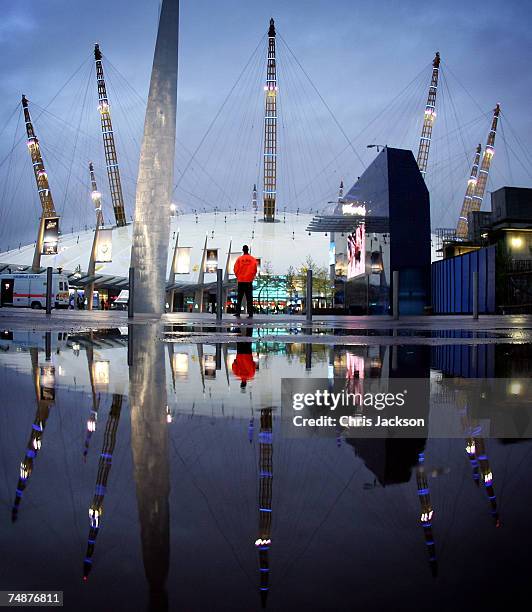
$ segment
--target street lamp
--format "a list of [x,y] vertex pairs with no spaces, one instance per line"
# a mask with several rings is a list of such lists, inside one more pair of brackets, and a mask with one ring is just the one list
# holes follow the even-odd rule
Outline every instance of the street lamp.
[[367,146],[368,150],[370,148],[375,148],[377,149],[377,153],[379,153],[381,149],[385,149],[387,146],[388,145],[374,144],[368,144]]

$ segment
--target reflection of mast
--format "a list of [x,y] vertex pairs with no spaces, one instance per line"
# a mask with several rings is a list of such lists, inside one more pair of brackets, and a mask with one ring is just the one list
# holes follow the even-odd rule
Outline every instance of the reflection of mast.
[[37,411],[28,443],[25,456],[20,465],[20,473],[14,502],[12,510],[12,522],[17,521],[19,507],[30,477],[33,471],[34,461],[42,446],[42,439],[49,413],[55,399],[55,371],[52,365],[38,367],[38,347],[30,347],[32,370],[37,403]]
[[483,438],[474,438],[475,448],[475,453],[478,460],[479,468],[481,476],[490,505],[492,517],[493,517],[496,527],[500,527],[500,522],[496,498],[493,485],[493,475],[485,447],[485,442]]
[[141,540],[144,568],[150,591],[150,599],[153,609],[167,609],[166,583],[169,569],[169,477],[168,436],[166,416],[167,401],[164,347],[162,343],[157,341],[157,325],[152,322],[142,326],[129,325],[129,332],[132,336],[132,357],[130,369],[131,440],[139,519],[141,530]]
[[478,461],[476,457],[476,447],[475,438],[468,438],[466,441],[466,452],[469,458],[472,471],[473,480],[478,487],[479,483],[479,476],[480,478],[479,469],[479,465]]
[[259,533],[255,545],[258,550],[259,562],[261,603],[265,608],[269,587],[269,549],[271,545],[272,481],[273,477],[272,466],[272,457],[273,453],[272,442],[272,408],[261,409],[259,440]]
[[85,459],[87,456],[92,435],[96,430],[98,412],[100,405],[100,395],[96,393],[93,369],[93,346],[87,346],[86,349],[90,382],[92,395],[92,407],[87,424],[87,430],[83,455]]
[[469,416],[464,394],[459,394],[458,399],[462,408],[462,422],[468,436],[466,440],[466,452],[469,458],[472,469],[473,480],[478,487],[480,480],[484,485],[490,505],[491,511],[496,527],[500,527],[500,521],[493,484],[493,476],[486,450],[484,438],[480,437],[481,431],[481,427],[476,419],[471,419]]
[[108,478],[112,465],[112,458],[116,441],[116,434],[121,412],[123,396],[119,394],[114,394],[105,430],[103,445],[98,467],[98,471],[95,489],[95,493],[89,509],[90,528],[86,554],[84,561],[83,572],[83,579],[87,580],[89,574],[92,567],[92,559],[94,552],[96,538],[99,531],[103,509],[104,498],[106,491]]
[[418,490],[418,494],[421,508],[420,521],[423,528],[426,543],[429,555],[429,562],[433,576],[437,576],[437,564],[435,546],[432,531],[432,525],[433,511],[427,479],[424,464],[425,458],[423,453],[419,453],[419,460],[416,471],[416,479]]

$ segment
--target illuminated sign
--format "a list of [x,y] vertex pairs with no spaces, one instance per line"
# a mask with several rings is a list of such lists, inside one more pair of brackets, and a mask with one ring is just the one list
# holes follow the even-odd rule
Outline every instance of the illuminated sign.
[[350,279],[361,275],[365,273],[365,225],[361,224],[356,229],[354,234],[350,235],[347,239],[348,261],[347,278]]
[[99,229],[96,247],[96,253],[95,262],[101,263],[110,262],[112,261],[112,229]]
[[49,217],[44,219],[43,246],[42,255],[54,255],[58,253],[59,225],[59,217]]
[[342,214],[347,215],[366,216],[366,206],[363,204],[342,204]]
[[40,369],[39,383],[40,391],[40,399],[47,401],[55,401],[55,366],[41,366]]
[[178,247],[175,272],[177,274],[190,274],[191,252],[191,247]]
[[94,384],[97,387],[108,386],[110,379],[110,362],[106,360],[107,361],[94,361],[92,364],[92,372]]
[[382,255],[380,251],[375,251],[371,253],[371,272],[375,274],[383,272],[383,264]]
[[188,373],[189,365],[189,355],[186,353],[172,353],[172,369],[174,374],[181,378],[186,378]]
[[216,379],[216,364],[215,355],[207,354],[203,356],[203,363],[204,375],[206,379]]
[[335,242],[331,241],[329,245],[329,266],[335,266],[336,256]]
[[206,254],[205,266],[204,271],[207,273],[216,273],[218,266],[218,249],[207,249]]

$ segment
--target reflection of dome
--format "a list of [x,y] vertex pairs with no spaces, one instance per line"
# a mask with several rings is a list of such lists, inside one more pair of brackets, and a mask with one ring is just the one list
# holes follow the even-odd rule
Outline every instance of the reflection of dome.
[[[242,245],[248,243],[254,256],[261,259],[261,263],[270,262],[272,274],[285,274],[290,265],[297,267],[303,264],[309,255],[320,266],[328,266],[329,239],[323,234],[308,233],[306,229],[312,218],[312,214],[278,213],[277,223],[263,223],[260,215],[250,210],[227,211],[177,215],[170,218],[168,270],[172,260],[176,236],[179,232],[179,247],[190,248],[190,261],[186,267],[186,272],[178,274],[178,280],[185,282],[197,282],[204,246],[211,251],[218,249],[218,266],[225,269],[230,243],[232,252],[240,254]],[[78,267],[83,272],[87,271],[94,235],[93,229],[77,233],[60,235],[58,256],[41,256],[41,266],[60,267],[67,271],[75,271]],[[112,262],[96,263],[96,274],[127,277],[130,260],[132,225],[112,229]],[[0,259],[3,263],[18,265],[31,265],[34,251],[34,243],[1,254]],[[205,282],[215,281],[216,277],[214,273],[205,273]]]
[[360,457],[382,486],[410,482],[412,469],[418,462],[418,456],[425,446],[425,439],[365,439],[347,438],[346,443],[353,446],[356,455]]

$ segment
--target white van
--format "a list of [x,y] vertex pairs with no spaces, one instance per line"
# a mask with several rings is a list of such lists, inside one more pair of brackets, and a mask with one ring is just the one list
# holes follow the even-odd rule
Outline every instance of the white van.
[[[0,297],[2,306],[25,307],[29,307],[38,309],[46,307],[46,274],[14,273],[16,274],[0,274]],[[52,307],[59,308],[69,308],[69,285],[67,275],[56,273],[52,275]]]
[[121,290],[120,294],[117,297],[113,302],[111,302],[110,308],[113,310],[127,310],[128,308],[129,294],[129,290]]

